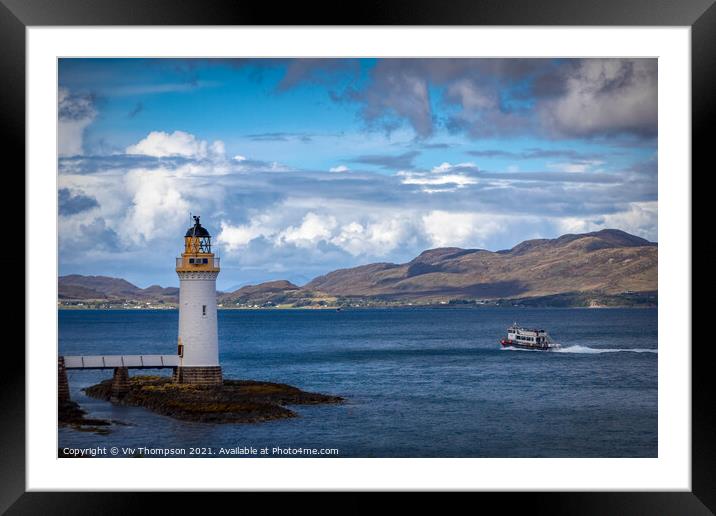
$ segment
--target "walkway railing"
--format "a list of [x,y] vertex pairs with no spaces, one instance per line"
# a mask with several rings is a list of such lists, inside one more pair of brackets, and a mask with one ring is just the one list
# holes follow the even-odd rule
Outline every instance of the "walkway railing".
[[177,355],[106,355],[102,356],[64,356],[65,369],[107,369],[120,367],[124,367],[137,369],[146,368],[171,368],[179,366],[179,361],[180,357]]

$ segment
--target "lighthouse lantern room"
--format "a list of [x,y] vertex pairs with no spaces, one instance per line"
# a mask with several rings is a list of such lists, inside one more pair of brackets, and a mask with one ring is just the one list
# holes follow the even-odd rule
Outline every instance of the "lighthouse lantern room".
[[187,230],[184,239],[184,251],[176,260],[176,270],[180,281],[178,346],[179,364],[174,374],[174,382],[204,385],[222,385],[222,376],[218,353],[217,309],[216,302],[216,279],[220,271],[219,260],[211,251],[211,237],[208,231],[201,225],[199,216],[194,216],[194,225]]

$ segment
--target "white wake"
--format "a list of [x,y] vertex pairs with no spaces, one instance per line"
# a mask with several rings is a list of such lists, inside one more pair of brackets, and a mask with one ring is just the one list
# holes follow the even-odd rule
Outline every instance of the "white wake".
[[554,352],[565,353],[579,353],[592,354],[605,353],[624,352],[647,353],[657,353],[658,349],[638,348],[592,348],[585,346],[574,345],[570,346],[566,346],[559,349],[553,350]]
[[[578,345],[572,345],[550,350],[549,352],[554,353],[568,353],[591,354],[611,353],[620,352],[649,353],[658,353],[658,349],[636,348],[594,348]],[[503,350],[518,351],[529,351],[542,352],[542,350],[535,350],[511,347],[502,347]]]

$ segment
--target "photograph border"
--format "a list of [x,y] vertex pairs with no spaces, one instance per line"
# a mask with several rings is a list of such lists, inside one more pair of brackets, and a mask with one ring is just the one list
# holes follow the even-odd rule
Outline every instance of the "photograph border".
[[[15,157],[15,169],[25,168],[25,113],[25,31],[28,26],[101,25],[416,25],[581,25],[596,26],[622,25],[690,26],[692,30],[692,168],[707,161],[707,126],[714,117],[716,106],[712,91],[716,80],[716,9],[712,1],[582,1],[578,4],[562,0],[537,3],[513,1],[491,2],[453,2],[448,6],[432,2],[363,4],[347,19],[326,20],[320,4],[287,6],[281,11],[257,4],[238,5],[232,2],[211,2],[211,9],[197,1],[176,2],[106,1],[78,0],[56,3],[45,0],[0,0],[0,37],[5,51],[0,59],[0,78],[3,94],[0,98],[4,122],[6,155]],[[716,507],[713,479],[716,475],[715,418],[711,400],[714,382],[704,348],[692,347],[692,492],[608,493],[506,493],[480,493],[491,497],[505,509],[530,508],[531,512],[561,514],[648,513],[710,514]],[[61,505],[64,512],[124,512],[145,506],[150,493],[128,496],[124,493],[25,493],[25,357],[21,348],[8,346],[8,359],[17,366],[4,370],[0,400],[4,418],[0,443],[0,512],[10,507],[9,514],[44,512]],[[174,497],[174,503],[188,510],[186,497]],[[357,510],[365,503],[361,501],[353,506]]]

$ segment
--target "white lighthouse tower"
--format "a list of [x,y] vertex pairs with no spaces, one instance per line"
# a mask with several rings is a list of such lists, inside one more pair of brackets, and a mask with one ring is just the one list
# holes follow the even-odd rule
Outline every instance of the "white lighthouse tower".
[[220,271],[219,260],[211,251],[211,235],[201,224],[198,216],[194,216],[194,226],[190,227],[185,235],[184,252],[176,260],[176,271],[180,280],[178,352],[180,366],[175,370],[174,377],[175,382],[205,385],[222,385],[222,376],[218,353],[217,309],[216,302],[216,279]]

